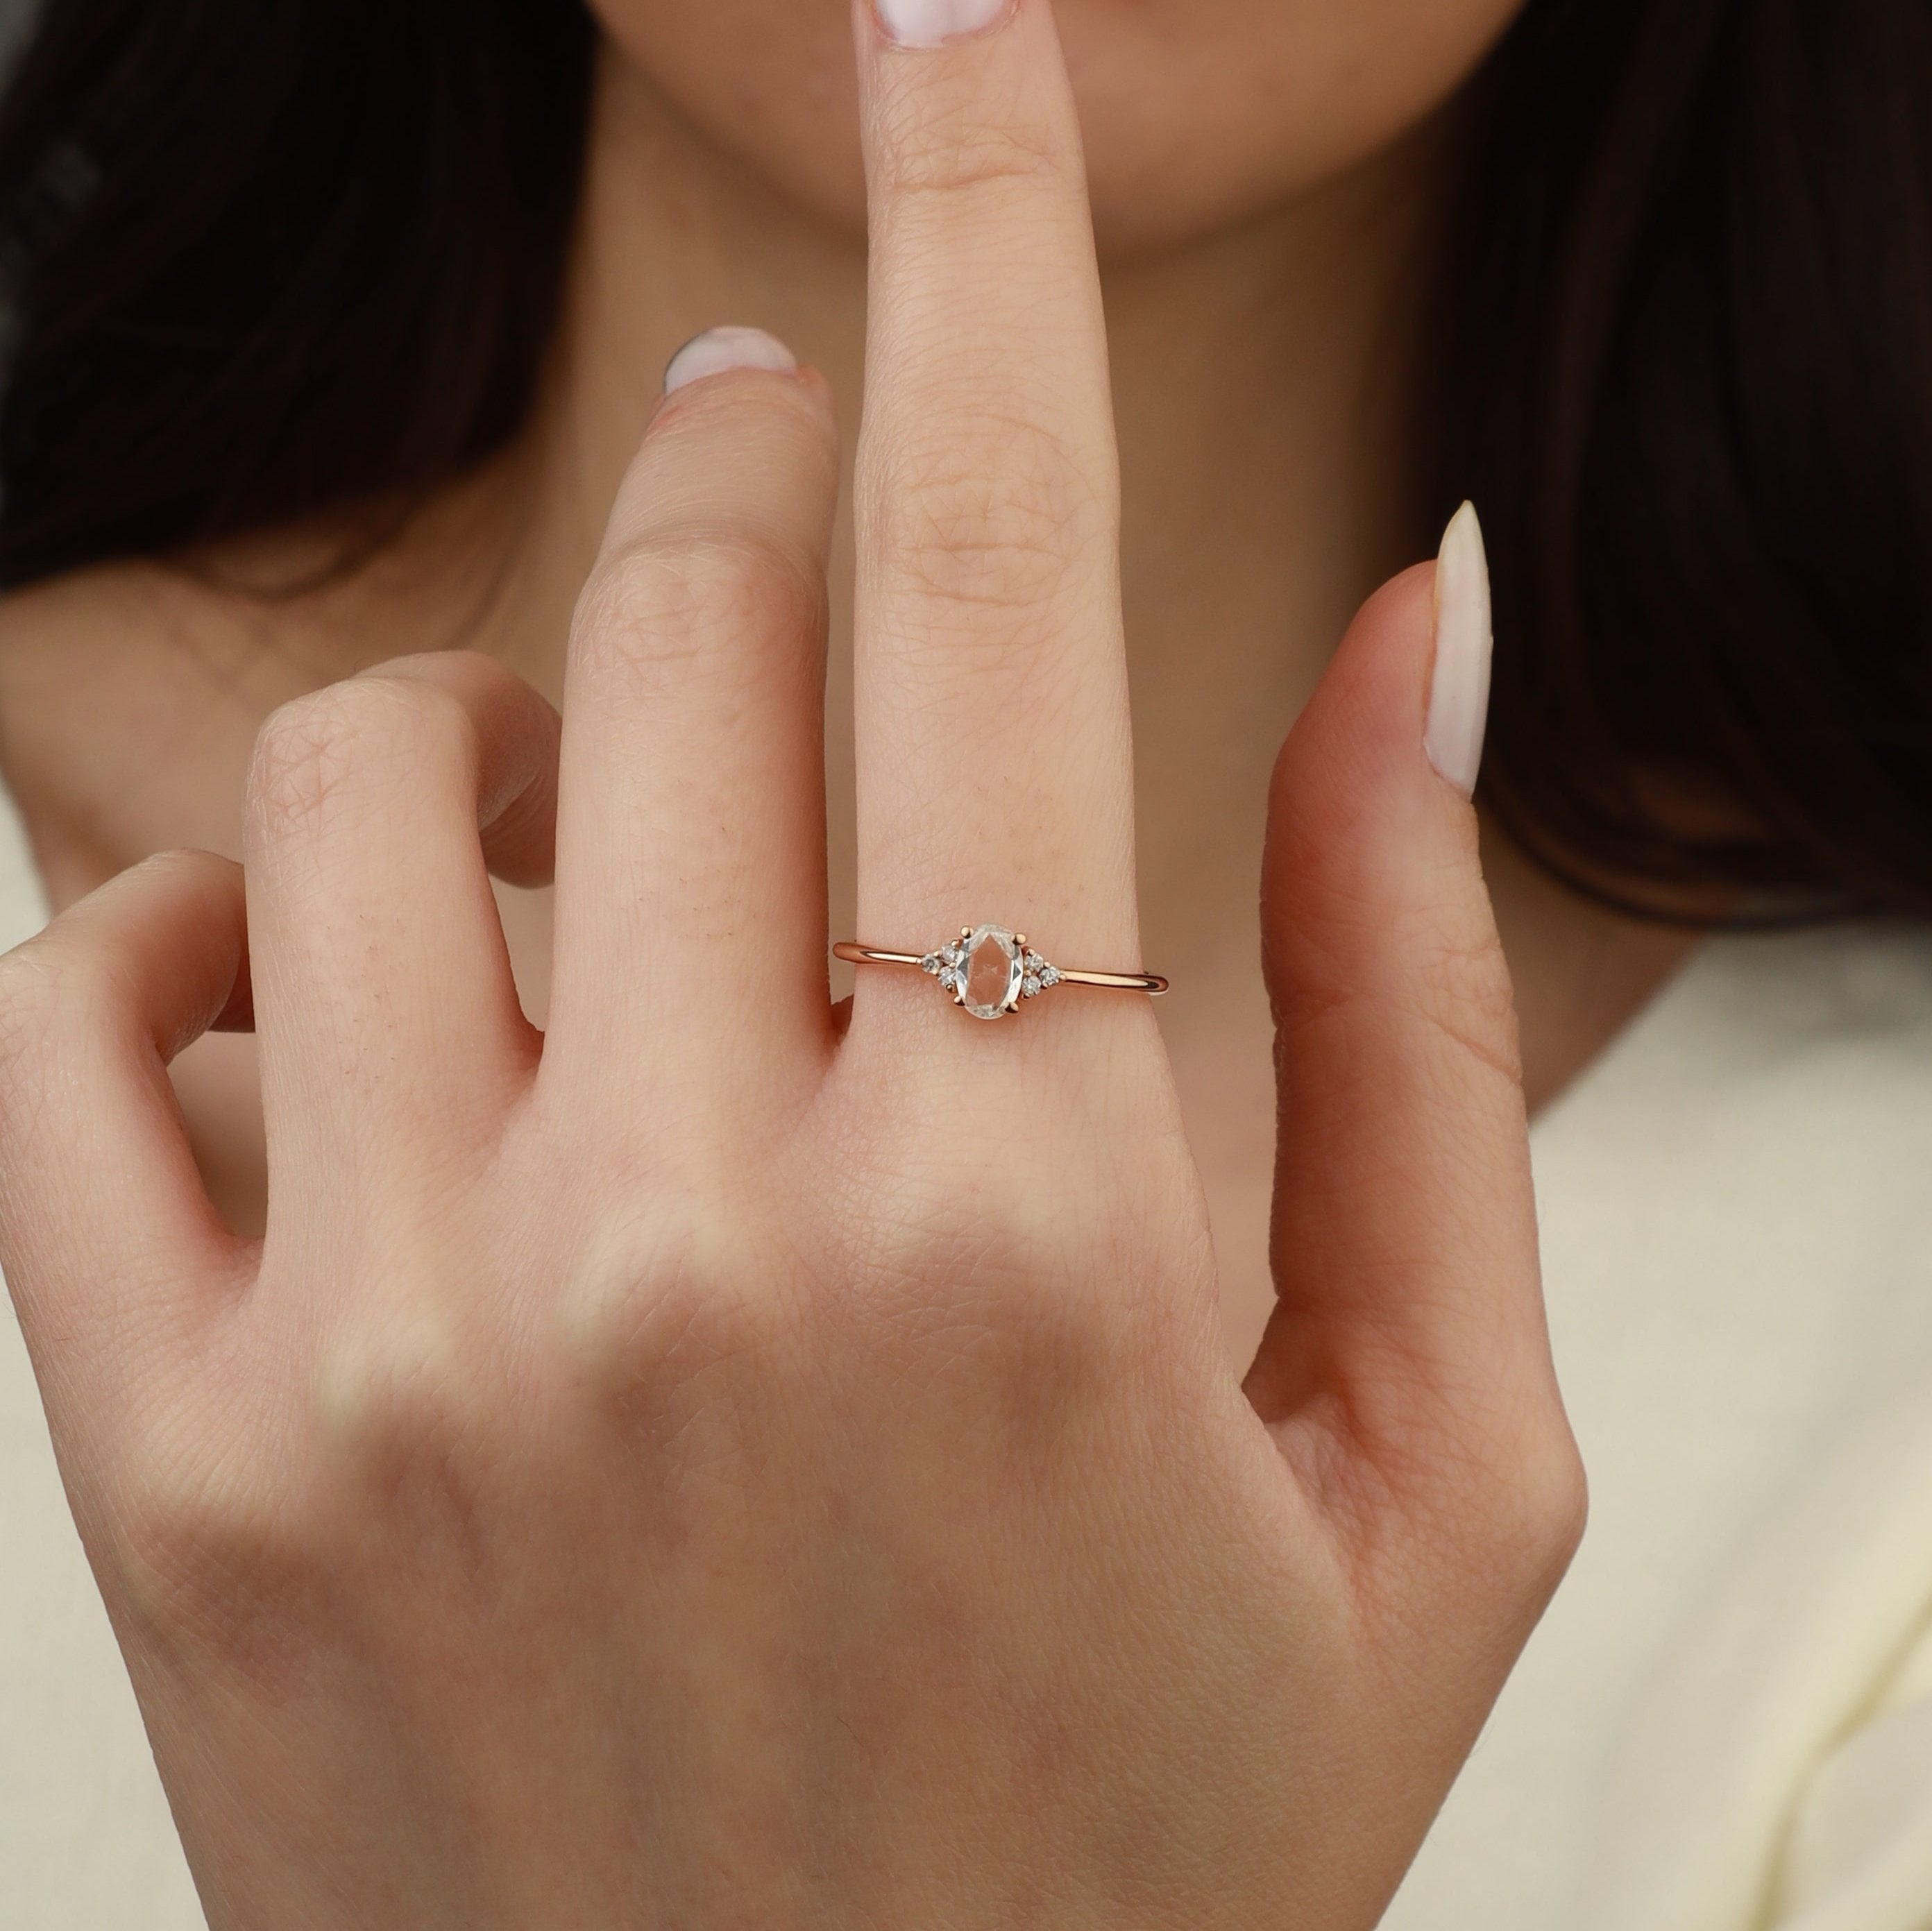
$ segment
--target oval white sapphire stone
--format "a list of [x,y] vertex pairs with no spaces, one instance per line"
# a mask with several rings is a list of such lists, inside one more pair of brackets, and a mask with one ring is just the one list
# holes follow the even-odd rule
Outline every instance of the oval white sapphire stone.
[[995,926],[982,925],[962,941],[964,955],[958,990],[960,1004],[976,1018],[994,1020],[1016,1009],[1020,997],[1024,974],[1024,950],[1013,933]]

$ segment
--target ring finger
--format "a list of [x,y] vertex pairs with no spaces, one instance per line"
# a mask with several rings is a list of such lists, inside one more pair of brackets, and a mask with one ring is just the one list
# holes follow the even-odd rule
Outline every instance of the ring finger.
[[[1130,727],[1118,574],[1118,481],[1102,310],[1078,121],[1046,0],[857,0],[864,133],[872,209],[872,304],[866,421],[859,460],[856,670],[861,937],[869,945],[922,949],[980,919],[1024,929],[1060,965],[1137,970]],[[945,34],[992,14],[976,34]]]

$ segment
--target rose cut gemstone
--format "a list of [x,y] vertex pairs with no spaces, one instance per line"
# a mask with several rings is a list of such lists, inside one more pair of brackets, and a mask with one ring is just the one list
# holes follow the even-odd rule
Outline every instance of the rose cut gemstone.
[[1017,1002],[1024,973],[1024,952],[1013,933],[992,925],[981,925],[963,941],[965,957],[962,986],[962,1000],[965,1009],[976,1018],[988,1020],[998,1018],[1012,1009]]

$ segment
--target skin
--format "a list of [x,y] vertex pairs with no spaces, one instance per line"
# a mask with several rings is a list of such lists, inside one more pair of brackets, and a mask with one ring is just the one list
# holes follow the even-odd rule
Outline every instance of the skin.
[[[1582,1488],[1544,1336],[1511,988],[1469,807],[1421,751],[1433,643],[1427,569],[1399,577],[1333,642],[1407,542],[1401,447],[1381,403],[1401,367],[1403,266],[1426,238],[1437,106],[1502,23],[1498,7],[1065,6],[1072,90],[1044,0],[970,43],[914,54],[856,15],[860,112],[832,9],[615,7],[566,331],[530,435],[352,582],[294,603],[131,564],[17,599],[7,617],[5,761],[65,916],[0,967],[0,1240],[80,1519],[214,1927],[908,1923],[1372,1925],[1575,1543]],[[818,683],[827,610],[856,669],[832,687],[833,850],[851,829],[841,925],[897,943],[998,907],[1071,961],[1198,971],[1193,1014],[1069,994],[994,1030],[967,1021],[912,975],[866,974],[846,1021],[826,1006]],[[1610,1035],[1677,954],[1566,900],[1494,850],[1488,866],[1546,1021],[1530,1063],[1552,1091]],[[777,326],[822,373],[721,375],[661,402],[651,370],[720,314]],[[204,559],[228,580],[281,582],[329,550],[316,530]],[[1270,1174],[1270,1009],[1285,1130]],[[188,1041],[251,1008],[256,1042]],[[1244,105],[1198,136],[1217,74]],[[870,190],[870,265],[851,224]]]
[[[1246,1365],[1274,1300],[1268,1255],[1276,1106],[1256,907],[1269,771],[1352,612],[1377,583],[1433,544],[1410,509],[1399,410],[1445,139],[1440,109],[1514,10],[1501,0],[1067,0],[1061,10],[1096,209],[1123,480],[1123,592],[1135,709],[1141,902],[1149,958],[1181,988],[1160,1014],[1214,1225],[1229,1358]],[[335,552],[332,532],[282,532],[202,560],[198,574],[135,563],[85,572],[0,604],[0,755],[58,906],[153,852],[187,845],[240,856],[244,779],[254,736],[278,703],[400,653],[460,644],[492,654],[560,701],[569,616],[674,349],[721,319],[772,328],[832,381],[846,472],[832,560],[828,753],[832,925],[856,934],[849,653],[854,592],[849,472],[863,402],[866,268],[853,64],[838,0],[605,1],[608,30],[567,320],[541,407],[522,443],[478,478],[446,492],[374,566],[328,591],[260,602],[223,586],[304,582]],[[1558,889],[1500,838],[1486,837],[1484,862],[1516,986],[1531,1106],[1560,1093],[1682,959],[1686,939],[1610,916]],[[209,1189],[234,1225],[263,1227],[266,1171],[253,1042],[222,1039],[193,1048],[176,1069]],[[544,1018],[550,951],[548,894],[505,892],[507,932],[526,1010]]]

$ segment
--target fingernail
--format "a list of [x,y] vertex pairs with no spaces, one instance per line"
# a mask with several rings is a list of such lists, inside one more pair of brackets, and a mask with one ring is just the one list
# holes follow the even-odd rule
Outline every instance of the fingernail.
[[931,49],[988,31],[1013,11],[1017,0],[875,0],[881,30],[890,40],[902,47]]
[[794,355],[781,340],[763,330],[749,327],[725,326],[712,328],[692,339],[676,352],[665,370],[663,387],[666,394],[706,377],[735,370],[752,369],[794,373],[799,367]]
[[1490,581],[1480,524],[1474,505],[1466,502],[1448,526],[1439,553],[1435,589],[1436,652],[1432,689],[1424,742],[1427,754],[1437,772],[1466,797],[1473,796],[1480,766],[1489,709],[1492,642]]

